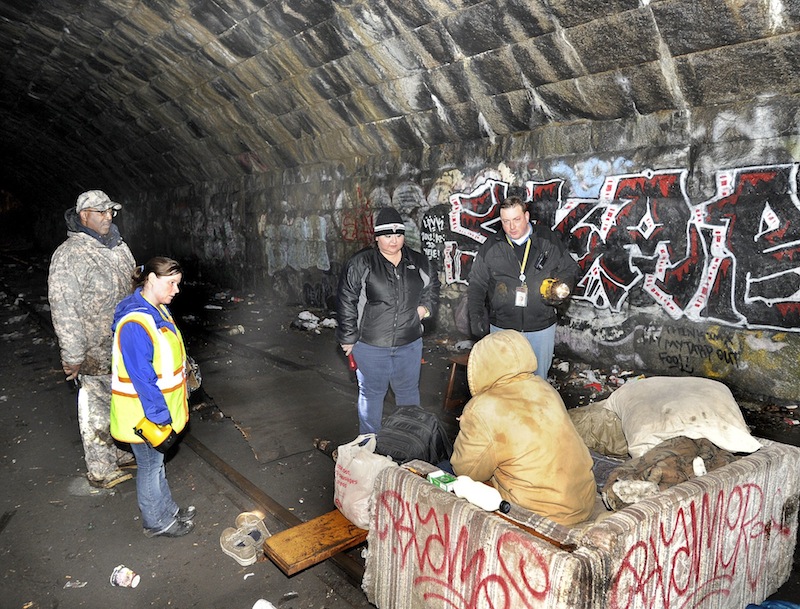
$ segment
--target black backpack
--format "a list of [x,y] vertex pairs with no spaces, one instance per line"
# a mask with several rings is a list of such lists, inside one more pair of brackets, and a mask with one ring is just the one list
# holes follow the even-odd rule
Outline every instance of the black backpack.
[[398,463],[402,464],[410,460],[419,459],[435,465],[444,460],[449,459],[452,454],[453,446],[437,416],[426,411],[420,407],[400,407],[386,418],[376,436],[376,453],[388,456]]

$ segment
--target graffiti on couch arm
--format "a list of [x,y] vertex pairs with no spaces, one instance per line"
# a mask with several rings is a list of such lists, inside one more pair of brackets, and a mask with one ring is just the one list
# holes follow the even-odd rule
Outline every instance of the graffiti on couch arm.
[[496,609],[509,609],[538,606],[550,593],[551,585],[548,563],[540,548],[527,536],[510,529],[500,533],[496,543],[484,546],[480,541],[480,526],[470,526],[454,522],[447,512],[442,513],[409,501],[396,491],[384,491],[378,496],[375,506],[377,513],[372,521],[380,524],[377,533],[383,555],[392,557],[392,569],[396,569],[398,574],[412,574],[414,594],[428,602],[457,609],[470,609],[481,606],[490,606]]

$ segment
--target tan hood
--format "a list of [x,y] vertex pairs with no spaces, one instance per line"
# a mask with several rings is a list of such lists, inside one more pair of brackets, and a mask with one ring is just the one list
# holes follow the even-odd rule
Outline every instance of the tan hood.
[[569,525],[586,519],[594,506],[596,487],[592,471],[593,462],[588,450],[575,429],[558,392],[544,379],[535,375],[536,359],[530,344],[520,332],[505,330],[487,335],[475,345],[470,355],[467,369],[469,386],[473,396],[463,411],[451,461],[455,472],[482,482],[489,480],[506,500],[551,519],[560,524]]
[[503,330],[488,335],[476,343],[470,353],[467,372],[469,389],[474,397],[494,386],[509,383],[512,379],[519,380],[533,376],[537,366],[536,357],[528,340],[520,333],[514,330]]

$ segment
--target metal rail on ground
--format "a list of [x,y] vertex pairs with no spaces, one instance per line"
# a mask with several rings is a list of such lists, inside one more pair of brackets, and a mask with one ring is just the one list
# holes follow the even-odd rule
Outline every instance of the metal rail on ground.
[[[223,461],[219,456],[190,434],[183,437],[183,443],[190,448],[209,465],[223,476],[233,485],[255,502],[258,507],[267,512],[289,527],[304,523],[301,519],[278,503],[272,498],[234,468]],[[364,566],[349,555],[343,553],[334,556],[329,559],[338,565],[354,585],[360,586],[364,572]]]
[[[255,502],[258,507],[289,527],[301,524],[303,521],[276,501],[233,467],[228,464],[200,441],[189,434],[184,435],[183,442],[212,468],[223,476],[232,485]],[[330,558],[343,572],[353,585],[360,586],[364,572],[364,566],[347,554],[341,553]],[[233,347],[256,353],[290,369],[303,369],[307,367],[272,355],[262,350],[252,348],[214,335],[210,332],[205,331],[206,336],[214,338]],[[15,304],[30,314],[43,329],[54,336],[54,332],[50,318],[25,301],[20,294],[15,301]],[[7,512],[0,521],[0,526],[5,526],[5,520],[9,516]]]

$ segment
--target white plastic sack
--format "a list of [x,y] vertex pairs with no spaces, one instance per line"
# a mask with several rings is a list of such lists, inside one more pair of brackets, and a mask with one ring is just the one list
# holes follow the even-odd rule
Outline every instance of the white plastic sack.
[[360,528],[368,529],[370,525],[370,502],[376,477],[385,467],[398,466],[391,458],[374,453],[376,442],[375,434],[362,434],[349,443],[339,446],[335,470],[334,503],[346,518]]

